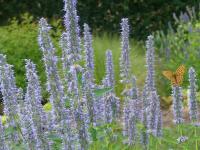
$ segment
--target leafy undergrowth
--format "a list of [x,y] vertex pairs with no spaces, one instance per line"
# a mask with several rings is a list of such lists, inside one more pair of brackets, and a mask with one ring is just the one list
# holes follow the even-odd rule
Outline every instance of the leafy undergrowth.
[[[127,140],[122,134],[122,129],[118,124],[120,123],[112,123],[114,124],[109,124],[96,128],[90,128],[90,132],[92,133],[94,142],[90,145],[90,150],[100,150],[98,149],[105,150],[138,150],[142,149],[157,150],[163,149],[164,150],[198,150],[200,147],[200,137],[198,136],[200,133],[200,127],[195,126],[193,125],[185,124],[181,124],[178,126],[174,126],[170,128],[163,128],[163,136],[159,138],[154,136],[150,134],[149,139],[149,143],[148,147],[143,147],[140,143],[142,139],[141,139],[140,135],[135,139],[135,143],[130,144],[132,145],[127,145],[128,138]],[[136,125],[140,134],[143,129],[143,126],[140,124]],[[178,140],[182,137],[187,139],[184,141],[180,141]]]

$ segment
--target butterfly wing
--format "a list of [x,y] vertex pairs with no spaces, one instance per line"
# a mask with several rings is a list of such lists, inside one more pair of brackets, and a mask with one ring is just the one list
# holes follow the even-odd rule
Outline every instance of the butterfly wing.
[[172,82],[171,83],[171,84],[176,85],[177,83],[176,84],[176,79],[173,72],[171,71],[164,71],[162,72],[165,77]]
[[175,73],[177,75],[182,75],[183,76],[185,72],[185,67],[186,66],[182,65],[180,66],[179,66]]
[[175,79],[176,77],[176,81],[177,85],[181,85],[183,82],[183,75],[176,75]]
[[175,75],[177,85],[181,85],[183,81],[183,76],[185,72],[185,66],[184,65],[180,65],[182,66],[178,66],[180,67],[176,70]]

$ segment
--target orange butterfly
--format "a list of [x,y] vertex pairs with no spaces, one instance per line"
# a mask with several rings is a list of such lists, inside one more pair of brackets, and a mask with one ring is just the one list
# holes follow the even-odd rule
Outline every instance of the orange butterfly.
[[162,72],[165,77],[170,80],[172,85],[174,86],[178,86],[182,84],[183,80],[183,76],[185,72],[185,67],[186,66],[182,65],[180,66],[179,66],[177,70],[175,71],[177,72],[173,72],[168,70],[169,71],[164,71]]

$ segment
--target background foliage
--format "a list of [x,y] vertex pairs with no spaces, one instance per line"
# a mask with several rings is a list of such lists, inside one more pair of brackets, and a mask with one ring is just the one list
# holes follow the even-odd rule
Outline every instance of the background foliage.
[[[180,64],[184,64],[186,67],[186,72],[187,73],[189,69],[189,67],[194,67],[198,75],[196,76],[198,77],[200,73],[199,61],[200,57],[200,47],[199,43],[200,39],[200,18],[199,20],[200,14],[196,13],[190,16],[191,9],[189,8],[188,7],[188,11],[184,12],[187,14],[188,18],[182,19],[178,16],[176,20],[174,21],[176,25],[176,28],[170,28],[172,27],[167,28],[167,33],[161,30],[162,31],[157,31],[154,36],[155,36],[155,44],[157,51],[157,53],[159,57],[161,62],[159,66],[160,70],[168,70],[170,69],[174,71],[178,68]],[[162,91],[167,95],[171,94],[170,93],[170,87],[165,83],[167,83],[163,76],[159,75],[157,77],[159,81],[160,85],[160,91]],[[183,85],[183,87],[187,88],[188,82],[188,76],[186,73]],[[200,80],[197,80],[198,89],[199,88],[200,82]]]
[[[45,85],[46,81],[41,51],[40,51],[37,39],[38,35],[38,24],[33,22],[33,18],[27,14],[22,16],[23,20],[20,25],[16,19],[12,20],[10,26],[5,26],[0,28],[0,53],[7,55],[8,63],[13,65],[15,72],[17,84],[19,87],[26,88],[25,71],[25,66],[24,68],[25,63],[24,59],[31,59],[37,66],[38,73],[44,89],[45,89]],[[107,49],[112,50],[113,54],[115,73],[116,87],[115,89],[118,96],[119,96],[123,88],[120,83],[119,70],[119,59],[121,52],[120,42],[120,38],[115,35],[111,36],[105,33],[100,36],[94,36],[93,41],[94,54],[95,62],[95,79],[96,83],[100,84],[105,75],[105,53]],[[145,59],[144,55],[145,51],[143,46],[143,43],[137,42],[133,39],[131,39],[130,44],[131,50],[130,54],[131,62],[131,72],[137,77],[139,86],[142,88],[146,73],[144,73],[145,67]],[[52,38],[57,51],[57,55],[61,57],[61,50],[59,44],[60,37],[63,30],[59,20],[53,20],[49,23],[52,26],[51,35]]]
[[[111,0],[78,0],[78,13],[81,17],[80,20],[81,26],[85,21],[91,26],[93,30],[100,31],[109,31],[109,33],[114,33],[118,32],[120,19],[123,17],[128,17],[132,28],[131,30],[132,36],[139,39],[144,38],[150,33],[158,29],[164,29],[166,26],[168,21],[172,20],[172,12],[179,12],[185,9],[186,5],[190,6],[194,6],[198,7],[199,0],[172,0],[168,1],[164,0]],[[29,0],[0,0],[0,17],[1,19],[0,24],[7,24],[10,18],[15,17],[20,18],[21,14],[28,13],[33,16],[36,20],[42,16],[49,18],[62,18],[63,14],[63,4],[62,0],[35,0],[30,2]]]

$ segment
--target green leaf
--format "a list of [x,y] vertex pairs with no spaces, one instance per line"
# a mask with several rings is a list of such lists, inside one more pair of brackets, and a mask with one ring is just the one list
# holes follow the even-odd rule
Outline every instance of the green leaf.
[[65,104],[66,109],[67,108],[70,108],[71,105],[69,100],[67,100]]
[[107,93],[111,91],[112,89],[113,88],[109,87],[108,88],[96,89],[93,91],[96,97],[100,97]]
[[16,131],[16,127],[9,126],[9,127],[5,129],[5,132],[6,136],[7,136],[15,132]]
[[48,139],[49,139],[55,142],[56,143],[62,143],[62,138],[55,134],[50,134],[49,136],[48,134]]
[[18,150],[27,150],[28,149],[28,145],[24,143],[11,143],[11,149]]
[[97,132],[95,128],[94,127],[90,127],[89,131],[91,134],[91,138],[92,136],[93,141],[97,141]]
[[80,72],[78,72],[77,76],[78,80],[78,84],[80,88],[82,85],[82,73]]

